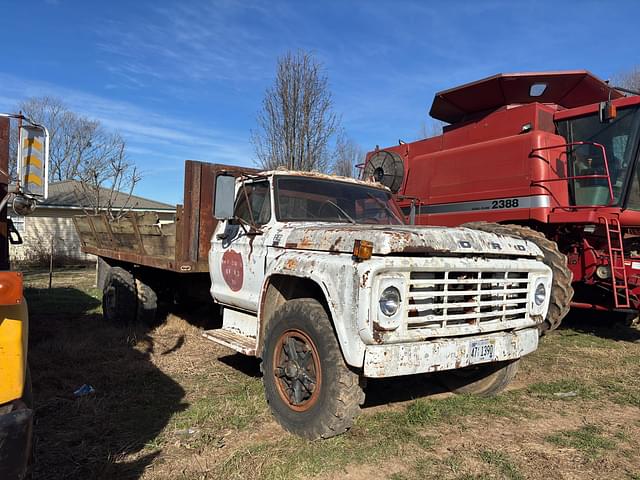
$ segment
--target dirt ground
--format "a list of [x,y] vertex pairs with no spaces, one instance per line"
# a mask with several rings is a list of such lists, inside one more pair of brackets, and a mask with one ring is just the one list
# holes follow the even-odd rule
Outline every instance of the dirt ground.
[[[31,314],[30,358],[36,405],[36,479],[292,479],[298,478],[407,480],[412,479],[640,479],[640,335],[637,329],[614,323],[610,317],[589,317],[584,313],[573,313],[562,329],[544,339],[538,351],[524,359],[515,382],[505,394],[492,398],[455,396],[442,389],[437,375],[369,382],[364,412],[349,433],[326,441],[308,442],[284,432],[271,417],[263,395],[258,361],[235,354],[203,338],[197,325],[206,320],[206,314],[171,313],[163,324],[151,329],[121,329],[102,321],[99,292],[93,287],[93,270],[55,272],[52,289],[47,289],[48,275],[35,273],[26,275],[26,294]],[[73,392],[87,383],[96,392],[78,398]]]

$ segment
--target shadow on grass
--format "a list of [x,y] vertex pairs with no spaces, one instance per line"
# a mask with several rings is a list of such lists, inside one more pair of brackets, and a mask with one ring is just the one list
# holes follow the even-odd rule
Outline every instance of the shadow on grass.
[[559,330],[565,330],[570,329],[580,333],[592,335],[604,339],[608,339],[616,341],[636,342],[640,342],[640,330],[637,325],[631,325],[632,315],[614,312],[604,312],[573,308],[563,320]]
[[228,355],[218,358],[219,361],[252,378],[261,378],[262,374],[260,368],[260,359],[238,353],[236,354]]
[[449,392],[449,390],[443,384],[441,379],[445,372],[424,374],[375,379],[367,379],[366,398],[363,408],[373,407],[392,403],[403,402],[421,398],[429,397]]
[[[25,291],[30,310],[30,361],[33,379],[36,413],[36,456],[34,479],[137,479],[160,453],[156,439],[174,413],[186,408],[182,387],[158,369],[150,360],[149,354],[135,348],[136,343],[147,341],[152,343],[144,329],[126,329],[105,323],[99,311],[100,301],[77,288],[31,289]],[[85,383],[95,387],[95,394],[77,398],[72,393]]]

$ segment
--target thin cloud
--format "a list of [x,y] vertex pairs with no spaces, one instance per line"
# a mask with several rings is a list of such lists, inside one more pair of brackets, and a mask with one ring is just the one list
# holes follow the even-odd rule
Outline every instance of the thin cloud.
[[[0,111],[12,111],[20,100],[28,97],[47,95],[61,98],[72,110],[98,120],[109,129],[119,132],[127,142],[129,155],[146,175],[158,177],[160,172],[175,171],[181,177],[184,160],[189,158],[230,163],[238,165],[252,165],[252,154],[247,138],[243,138],[234,132],[217,129],[211,126],[169,116],[137,106],[128,102],[111,100],[100,96],[41,82],[36,82],[0,73],[0,82],[3,86],[4,96],[0,97]],[[140,187],[147,191],[144,180]],[[165,196],[170,194],[163,192]]]

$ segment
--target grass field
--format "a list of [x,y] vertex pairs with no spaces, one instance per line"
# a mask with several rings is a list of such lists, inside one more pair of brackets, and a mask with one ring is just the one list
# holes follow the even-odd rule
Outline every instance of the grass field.
[[[284,432],[271,417],[262,392],[259,364],[203,339],[194,324],[202,319],[171,314],[163,324],[151,330],[125,330],[102,322],[99,293],[93,286],[92,270],[57,272],[49,291],[47,274],[26,274],[26,293],[31,315],[30,357],[36,404],[36,479],[293,479],[314,477],[324,479],[556,479],[640,479],[640,331],[575,314],[565,327],[544,339],[538,351],[524,359],[517,380],[507,392],[495,398],[453,396],[439,387],[438,377],[428,376],[369,382],[364,412],[349,433],[326,441],[308,442]],[[94,387],[95,394],[77,398],[72,393],[85,383]]]

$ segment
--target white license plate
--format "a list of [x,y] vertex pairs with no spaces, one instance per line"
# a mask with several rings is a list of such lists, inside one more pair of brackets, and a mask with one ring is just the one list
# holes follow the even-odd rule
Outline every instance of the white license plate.
[[469,349],[470,363],[474,363],[481,362],[491,361],[495,359],[495,345],[493,341],[489,340],[479,340],[477,341],[471,341]]

